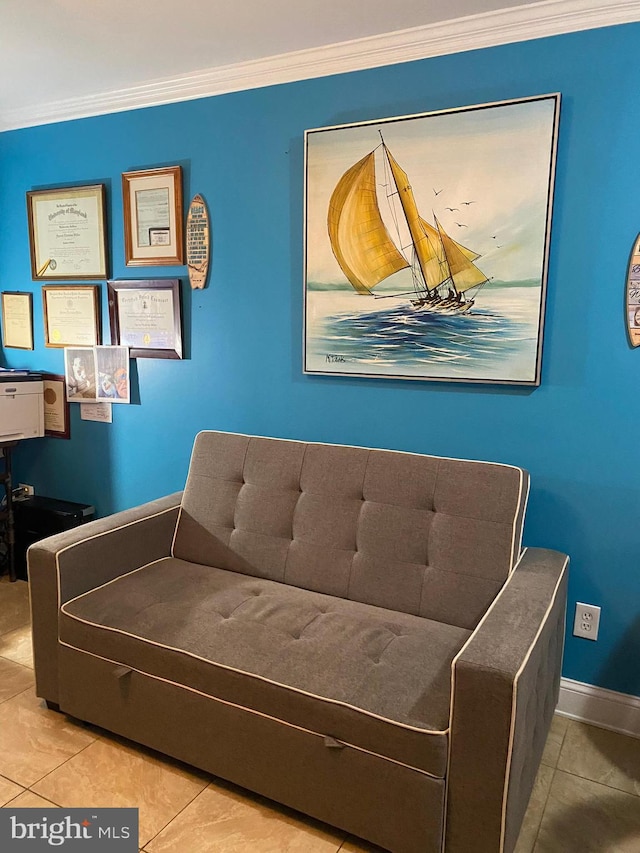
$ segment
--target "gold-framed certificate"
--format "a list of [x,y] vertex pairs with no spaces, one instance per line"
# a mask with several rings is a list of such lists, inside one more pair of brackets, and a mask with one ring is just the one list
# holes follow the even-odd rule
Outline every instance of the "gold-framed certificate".
[[184,261],[182,195],[182,170],[180,166],[122,173],[122,178],[125,260],[127,266],[182,265]]
[[100,343],[99,305],[99,286],[73,286],[47,285],[42,287],[45,328],[45,345],[52,348],[96,346]]
[[96,185],[27,192],[27,203],[32,275],[33,280],[75,280],[107,278],[105,187],[100,184]]
[[2,338],[2,343],[5,348],[15,348],[27,350],[33,350],[33,325],[32,294],[28,292],[2,292],[1,296]]

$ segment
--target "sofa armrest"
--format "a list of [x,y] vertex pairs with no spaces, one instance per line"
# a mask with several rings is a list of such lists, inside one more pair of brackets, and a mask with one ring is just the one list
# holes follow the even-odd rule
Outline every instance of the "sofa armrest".
[[484,617],[454,661],[446,819],[446,853],[510,853],[514,848],[539,765],[559,693],[565,622],[568,558],[558,552],[528,548]]
[[58,614],[60,606],[71,599],[145,564],[170,555],[182,492],[88,523],[37,542],[28,549],[27,558],[30,593],[36,691],[37,695],[58,704]]

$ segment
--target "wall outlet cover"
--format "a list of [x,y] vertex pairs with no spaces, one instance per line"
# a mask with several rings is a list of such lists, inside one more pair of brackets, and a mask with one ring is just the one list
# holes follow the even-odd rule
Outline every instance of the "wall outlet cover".
[[594,641],[597,640],[598,635],[601,610],[600,606],[577,602],[576,606],[573,630],[573,635]]

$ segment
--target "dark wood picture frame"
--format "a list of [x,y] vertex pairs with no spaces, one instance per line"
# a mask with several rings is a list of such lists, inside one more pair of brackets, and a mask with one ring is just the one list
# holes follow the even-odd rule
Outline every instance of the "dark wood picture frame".
[[[106,195],[104,183],[26,192],[32,279],[40,281],[68,281],[106,279],[109,273],[108,269]],[[54,258],[55,249],[52,245],[56,239],[55,233],[51,233],[48,225],[46,234],[39,235],[37,224],[41,217],[49,223],[55,222],[55,216],[60,216],[59,225],[62,238],[62,229],[66,224],[65,239],[67,258]],[[91,199],[95,202],[94,219],[88,210],[79,210],[77,206],[82,197]],[[73,218],[84,227],[78,231],[68,226],[73,223]],[[72,216],[71,224],[65,221],[65,216]],[[77,258],[73,258],[74,249],[78,249]],[[97,255],[91,260],[91,251]]]
[[[43,393],[45,406],[45,436],[66,439],[70,439],[70,405],[66,396],[66,385],[64,375],[56,374],[45,374],[42,375],[44,387]],[[63,427],[60,431],[47,426],[47,405],[52,405],[53,400],[48,399],[48,392],[52,389],[46,385],[57,387],[53,389],[54,394],[61,394],[62,406]]]
[[[42,289],[45,341],[46,348],[54,348],[96,346],[101,344],[100,323],[100,314],[99,285],[43,285]],[[84,295],[91,298],[91,319],[85,318],[81,323],[85,327],[74,339],[73,334],[63,333],[60,329],[50,328],[51,312],[48,302],[48,294],[55,292],[63,292],[67,295],[81,290]]]
[[180,279],[154,279],[150,280],[120,280],[108,281],[108,299],[111,335],[111,345],[129,346],[130,358],[154,358],[183,359],[181,290]]
[[[123,213],[124,227],[125,260],[126,266],[141,266],[184,265],[182,174],[181,165],[162,168],[126,172],[122,174]],[[140,245],[138,240],[141,229],[139,218],[143,196],[149,218],[148,227],[148,244]],[[165,189],[168,194],[168,209],[165,213],[158,214],[154,213],[157,197]],[[162,203],[157,203],[157,211],[162,211]],[[154,225],[154,215],[161,216]]]

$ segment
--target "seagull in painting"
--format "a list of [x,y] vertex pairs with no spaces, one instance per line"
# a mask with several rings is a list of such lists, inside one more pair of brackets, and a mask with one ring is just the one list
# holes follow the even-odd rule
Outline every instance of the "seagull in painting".
[[435,187],[433,190],[435,196],[438,196],[442,192],[444,188],[438,191],[435,190]]
[[474,201],[464,201],[460,203],[463,205],[468,206],[474,203],[477,203]]
[[455,208],[447,207],[445,209],[452,212],[457,211],[459,211],[459,208]]
[[459,227],[469,227],[465,224],[462,224],[457,222],[455,224]]

